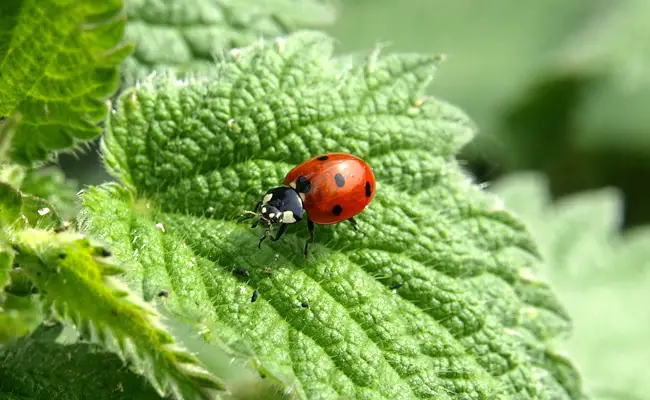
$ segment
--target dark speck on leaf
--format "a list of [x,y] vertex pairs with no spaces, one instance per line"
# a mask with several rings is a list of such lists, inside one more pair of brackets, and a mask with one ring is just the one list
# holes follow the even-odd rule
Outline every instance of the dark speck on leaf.
[[401,282],[396,282],[390,285],[390,289],[397,289],[403,286],[403,283]]
[[304,308],[309,308],[310,305],[309,304],[307,301],[303,301],[301,304],[301,307]]
[[249,273],[247,269],[243,268],[237,268],[234,270],[235,274],[242,276],[248,277],[249,275]]
[[59,253],[59,258],[63,260],[64,259],[68,256],[67,255],[66,253],[61,253],[60,255]]
[[102,248],[101,251],[101,256],[104,257],[110,257],[112,254],[108,249],[104,248]]
[[254,291],[251,298],[251,302],[254,303],[258,298],[259,294],[257,290],[254,290]]
[[60,227],[54,229],[54,232],[57,233],[61,233],[67,231],[69,226],[64,224]]
[[163,297],[168,298],[169,296],[169,291],[165,290],[161,290],[160,292],[159,290],[158,297]]

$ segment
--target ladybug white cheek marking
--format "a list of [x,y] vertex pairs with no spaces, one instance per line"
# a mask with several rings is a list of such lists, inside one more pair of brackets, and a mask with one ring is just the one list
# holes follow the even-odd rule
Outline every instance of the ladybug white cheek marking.
[[292,211],[286,211],[282,213],[282,222],[285,223],[295,223],[296,221],[294,214]]
[[264,203],[262,204],[267,204],[272,198],[274,196],[270,193],[268,194],[264,197],[262,202]]
[[299,193],[299,195],[303,202],[305,201],[306,195],[305,193]]
[[294,189],[296,189],[296,181],[294,181],[290,183],[290,184],[288,185]]

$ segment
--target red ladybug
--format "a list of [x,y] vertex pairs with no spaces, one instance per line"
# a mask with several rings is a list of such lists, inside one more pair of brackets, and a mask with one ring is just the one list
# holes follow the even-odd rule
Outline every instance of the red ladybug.
[[259,242],[260,249],[264,240],[269,237],[275,224],[281,224],[275,236],[270,236],[275,242],[280,239],[289,225],[299,222],[303,219],[306,211],[309,236],[304,248],[304,254],[307,255],[309,243],[313,242],[315,224],[326,225],[348,220],[357,230],[357,224],[353,217],[365,209],[374,197],[376,184],[373,172],[366,162],[355,156],[345,153],[329,153],[314,157],[302,163],[290,171],[283,181],[284,186],[275,187],[267,191],[262,200],[256,206],[254,211],[247,211],[244,219],[255,217],[259,218],[253,224],[253,228],[262,223],[266,229]]

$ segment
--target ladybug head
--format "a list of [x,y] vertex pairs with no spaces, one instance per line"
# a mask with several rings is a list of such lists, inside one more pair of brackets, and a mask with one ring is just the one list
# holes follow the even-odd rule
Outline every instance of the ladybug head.
[[258,213],[259,214],[260,222],[264,225],[272,225],[277,224],[282,222],[284,217],[284,212],[272,205],[266,204],[268,205],[262,205]]
[[249,217],[254,216],[259,218],[254,225],[261,224],[268,227],[278,224],[293,224],[298,222],[302,219],[303,213],[303,202],[301,197],[293,188],[283,186],[274,188],[266,192],[262,200],[258,203],[255,212],[247,212]]
[[269,190],[264,196],[259,209],[260,220],[265,224],[265,220],[272,224],[280,223],[289,224],[297,223],[302,219],[303,211],[303,201],[297,191],[290,187],[280,186]]

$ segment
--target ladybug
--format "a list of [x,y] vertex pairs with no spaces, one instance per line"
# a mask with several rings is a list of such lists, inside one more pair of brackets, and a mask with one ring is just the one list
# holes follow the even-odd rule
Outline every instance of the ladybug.
[[[289,225],[297,223],[306,218],[309,236],[304,248],[304,253],[307,257],[309,244],[314,242],[315,224],[324,225],[334,224],[348,220],[356,231],[358,227],[354,217],[365,209],[374,198],[376,185],[374,175],[371,168],[364,160],[347,153],[328,153],[311,158],[292,169],[283,180],[283,185],[268,190],[253,211],[246,211],[241,219],[258,218],[251,227],[255,228],[260,223],[266,227],[264,234],[260,237],[259,248],[268,236],[275,242],[281,238]],[[279,227],[275,236],[271,236],[272,228],[279,223]]]

